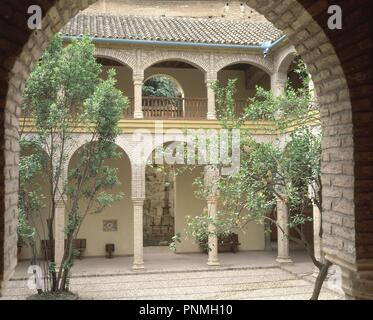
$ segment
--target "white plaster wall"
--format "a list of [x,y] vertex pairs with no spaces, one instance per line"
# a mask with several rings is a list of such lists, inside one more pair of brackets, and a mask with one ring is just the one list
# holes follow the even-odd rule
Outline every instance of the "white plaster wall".
[[[121,159],[111,160],[107,163],[119,169],[118,175],[122,185],[114,190],[114,192],[120,191],[124,193],[123,199],[115,203],[110,207],[106,208],[102,213],[88,215],[79,232],[78,237],[87,239],[87,247],[85,253],[86,256],[105,256],[105,244],[110,243],[115,244],[115,255],[128,255],[133,254],[133,211],[131,199],[131,177],[130,164],[127,157],[123,152],[123,156]],[[118,231],[110,232],[103,232],[103,220],[118,220]],[[75,160],[73,157],[71,164],[72,166]]]
[[177,244],[177,248],[176,252],[179,253],[200,252],[199,245],[195,243],[193,239],[189,235],[187,239],[185,231],[187,225],[186,220],[186,216],[196,216],[202,214],[206,205],[206,201],[199,200],[195,197],[194,192],[196,188],[193,184],[194,180],[203,172],[201,168],[197,168],[191,171],[187,171],[176,176],[175,191],[175,233],[180,233],[181,235],[182,242]]

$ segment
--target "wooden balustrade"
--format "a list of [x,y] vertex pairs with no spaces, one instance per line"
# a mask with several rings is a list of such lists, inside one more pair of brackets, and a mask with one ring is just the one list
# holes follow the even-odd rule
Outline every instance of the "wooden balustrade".
[[177,118],[183,118],[184,112],[184,98],[160,97],[142,97],[142,103],[144,118],[160,118],[164,119]]

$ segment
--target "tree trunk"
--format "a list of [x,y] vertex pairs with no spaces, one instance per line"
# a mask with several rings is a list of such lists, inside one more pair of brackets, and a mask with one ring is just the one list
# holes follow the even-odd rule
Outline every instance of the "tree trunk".
[[318,300],[323,284],[328,274],[328,271],[332,264],[330,261],[326,260],[324,264],[323,264],[317,277],[315,283],[313,294],[310,300]]

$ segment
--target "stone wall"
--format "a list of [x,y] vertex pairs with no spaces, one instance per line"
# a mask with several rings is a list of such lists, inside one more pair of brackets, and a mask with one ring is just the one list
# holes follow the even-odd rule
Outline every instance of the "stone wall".
[[[98,13],[130,15],[165,16],[184,16],[204,18],[210,18],[210,17],[227,19],[244,20],[250,19],[252,21],[265,21],[265,18],[256,11],[246,5],[246,1],[212,0],[192,0],[188,1],[174,0],[139,0],[135,1],[131,0],[99,0],[97,3],[86,9],[86,12]],[[227,3],[229,3],[229,10],[224,9]],[[241,11],[241,4],[243,4],[244,12]]]

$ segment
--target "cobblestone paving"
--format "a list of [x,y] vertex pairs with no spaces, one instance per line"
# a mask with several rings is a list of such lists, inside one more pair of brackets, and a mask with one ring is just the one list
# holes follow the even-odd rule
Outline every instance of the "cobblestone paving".
[[[143,273],[120,275],[108,275],[88,277],[77,277],[71,279],[71,290],[79,294],[82,299],[133,299],[176,300],[180,299],[197,300],[212,299],[216,300],[225,299],[241,300],[250,299],[272,299],[291,300],[310,299],[313,287],[312,283],[277,267],[272,268],[254,269],[220,270],[184,272],[180,271],[165,273]],[[26,280],[13,280],[8,283],[2,299],[23,299],[34,292],[27,288]],[[339,295],[325,288],[321,295],[321,299],[342,299]]]

